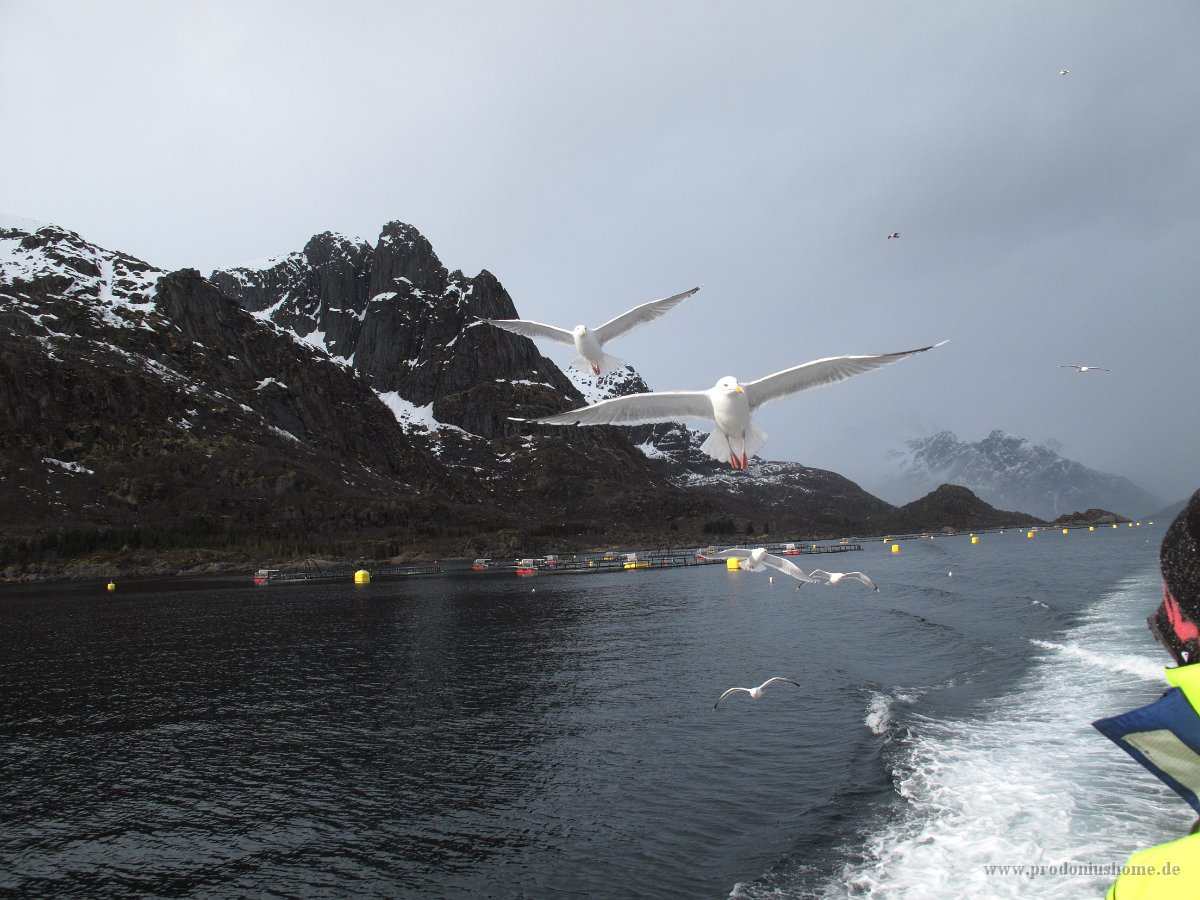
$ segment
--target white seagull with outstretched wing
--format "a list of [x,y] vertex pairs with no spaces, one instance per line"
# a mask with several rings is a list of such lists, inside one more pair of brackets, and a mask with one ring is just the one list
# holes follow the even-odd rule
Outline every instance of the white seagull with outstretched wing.
[[579,355],[569,366],[582,370],[589,366],[594,375],[607,374],[621,367],[624,361],[604,353],[603,346],[610,341],[645,323],[662,315],[697,292],[700,286],[687,291],[638,306],[593,329],[580,325],[567,329],[523,319],[484,319],[480,321],[529,338],[544,338],[575,347]]
[[775,683],[788,683],[800,687],[799,683],[791,679],[779,676],[770,678],[760,685],[753,688],[733,687],[725,691],[712,706],[715,711],[721,702],[734,693],[743,692],[749,694],[751,698],[756,700],[760,699],[764,688]]
[[1075,369],[1080,375],[1090,371],[1112,371],[1106,368],[1095,366],[1072,364],[1061,365],[1058,367]]
[[874,590],[880,590],[871,578],[858,571],[842,573],[838,572],[831,572],[821,569],[816,569],[809,573],[809,581],[823,580],[829,585],[835,585],[844,579],[850,579],[859,581]]
[[810,582],[814,580],[799,567],[787,559],[771,554],[763,547],[751,549],[734,548],[720,551],[706,552],[699,554],[705,559],[739,559],[738,567],[746,571],[757,572],[765,571],[769,567],[788,575],[802,582]]
[[699,449],[717,461],[729,461],[734,469],[747,469],[749,457],[755,454],[767,440],[767,434],[752,424],[751,415],[757,408],[780,398],[852,377],[942,345],[944,341],[937,344],[892,354],[834,357],[811,361],[741,385],[734,376],[723,377],[710,390],[650,392],[607,399],[575,410],[534,419],[512,418],[516,421],[553,425],[634,425],[676,421],[682,419],[705,419],[715,421],[715,428]]

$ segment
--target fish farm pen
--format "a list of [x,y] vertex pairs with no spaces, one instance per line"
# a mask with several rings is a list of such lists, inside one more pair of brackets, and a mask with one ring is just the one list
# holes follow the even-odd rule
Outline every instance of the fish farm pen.
[[[706,551],[716,552],[716,545],[704,548],[672,548],[587,554],[553,555],[515,560],[478,559],[468,568],[445,568],[439,563],[432,564],[351,569],[344,567],[326,569],[310,559],[303,570],[257,569],[252,580],[258,585],[333,580],[352,580],[362,585],[378,578],[456,574],[489,575],[581,574],[618,571],[645,571],[726,563],[725,559],[705,559],[702,554]],[[784,556],[806,556],[859,551],[863,549],[860,543],[843,542],[834,544],[767,544],[768,552]]]
[[278,569],[257,569],[252,580],[257,585],[337,580],[352,580],[358,583],[368,583],[371,578],[444,574],[442,568],[435,564],[379,567],[372,570],[343,568],[332,569],[308,568],[296,571],[286,571]]
[[[703,555],[704,551],[716,552],[717,546],[707,548],[667,549],[615,552],[600,554],[575,554],[569,557],[552,555],[542,557],[521,559],[516,562],[480,559],[471,567],[475,572],[506,573],[515,572],[519,577],[540,574],[583,574],[610,571],[648,571],[726,563],[725,559],[706,559]],[[767,546],[769,552],[780,555],[793,556],[850,552],[863,549],[858,543],[840,543],[829,545],[772,544]]]

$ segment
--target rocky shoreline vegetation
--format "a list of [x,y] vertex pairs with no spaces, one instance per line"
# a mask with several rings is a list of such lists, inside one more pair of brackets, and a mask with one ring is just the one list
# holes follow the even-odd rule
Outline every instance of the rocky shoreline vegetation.
[[250,575],[261,567],[300,572],[310,565],[322,570],[432,564],[453,560],[465,564],[475,558],[512,559],[550,554],[621,553],[648,548],[706,546],[756,546],[771,543],[826,541],[844,538],[854,540],[879,540],[889,534],[930,533],[952,534],[1012,527],[1081,527],[1129,523],[1131,519],[1102,509],[1091,509],[1062,516],[1050,523],[1019,514],[973,509],[974,514],[964,515],[960,504],[970,503],[960,487],[942,492],[942,501],[950,498],[958,505],[955,525],[947,524],[945,515],[936,526],[867,534],[811,534],[729,533],[692,535],[693,540],[686,540],[676,531],[627,533],[623,539],[599,545],[582,541],[522,539],[517,532],[490,536],[471,547],[456,543],[430,544],[392,555],[320,555],[256,554],[252,548],[220,549],[189,548],[163,552],[123,548],[121,552],[93,554],[77,558],[53,558],[10,562],[0,568],[0,584],[63,581],[67,582],[104,581],[127,578],[193,578]]

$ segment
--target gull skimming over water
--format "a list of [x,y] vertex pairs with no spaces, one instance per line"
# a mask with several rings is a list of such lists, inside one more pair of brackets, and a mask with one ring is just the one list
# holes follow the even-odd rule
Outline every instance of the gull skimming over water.
[[579,356],[569,365],[581,370],[589,366],[594,375],[608,374],[623,365],[622,360],[604,353],[603,346],[608,342],[647,322],[659,317],[698,291],[699,286],[685,292],[638,306],[593,329],[580,325],[567,329],[522,319],[485,319],[481,320],[502,329],[531,338],[544,338],[575,347]]
[[688,391],[648,392],[606,399],[586,407],[534,419],[510,418],[514,421],[550,425],[638,425],[699,418],[715,421],[715,427],[699,449],[712,459],[729,462],[734,469],[746,469],[749,460],[766,442],[767,434],[752,424],[751,416],[756,409],[772,401],[813,388],[837,382],[923,352],[946,343],[942,343],[891,354],[834,357],[815,360],[742,384],[733,376],[725,376],[708,390]]
[[876,591],[880,590],[871,578],[858,571],[842,573],[838,572],[831,572],[821,569],[816,569],[809,573],[810,581],[824,579],[828,585],[835,585],[844,579],[857,580]]
[[746,571],[761,572],[770,567],[803,582],[809,582],[814,580],[800,568],[789,560],[771,554],[763,547],[746,550],[739,548],[700,554],[704,559],[739,559],[739,568]]
[[1091,371],[1103,371],[1107,372],[1112,370],[1101,367],[1085,365],[1078,365],[1074,364],[1062,365],[1058,367],[1067,368],[1071,368],[1076,370],[1081,374]]
[[754,688],[734,687],[727,690],[721,695],[713,706],[715,711],[723,700],[735,693],[742,692],[749,694],[752,699],[757,700],[761,697],[763,690],[768,686],[775,683],[788,683],[800,687],[799,683],[791,679],[783,677],[771,677],[762,684]]

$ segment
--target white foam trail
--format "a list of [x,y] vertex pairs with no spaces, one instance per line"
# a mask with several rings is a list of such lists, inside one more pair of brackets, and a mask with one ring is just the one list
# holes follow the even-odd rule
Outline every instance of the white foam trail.
[[[968,896],[1077,898],[1103,896],[1113,879],[1107,872],[1089,873],[1089,869],[1123,864],[1133,850],[1184,835],[1190,810],[1092,727],[1090,721],[1149,702],[1163,689],[1163,656],[1146,637],[1140,610],[1153,602],[1157,576],[1129,579],[1096,604],[1095,613],[1062,642],[1034,641],[1048,653],[1012,695],[994,700],[993,710],[981,719],[957,721],[915,719],[913,744],[897,775],[897,788],[904,801],[904,812],[868,840],[863,861],[852,865],[820,891],[822,896],[943,898]],[[871,697],[867,724],[890,721],[891,700],[881,693]],[[1002,873],[988,866],[1042,866],[1043,870]],[[1049,874],[1050,866],[1074,867],[1073,874]]]
[[877,735],[885,734],[891,719],[890,713],[892,700],[890,696],[881,693],[873,692],[867,710],[864,723],[871,732]]
[[1078,660],[1093,668],[1130,675],[1165,686],[1163,659],[1134,654],[1109,652],[1101,653],[1086,649],[1075,643],[1063,644],[1039,640],[1031,638],[1030,644],[1058,653],[1064,658]]
[[899,692],[894,696],[885,693],[872,691],[864,719],[864,725],[873,733],[877,735],[883,735],[887,733],[892,721],[892,710],[895,703],[911,704],[916,701],[918,695],[910,692]]

